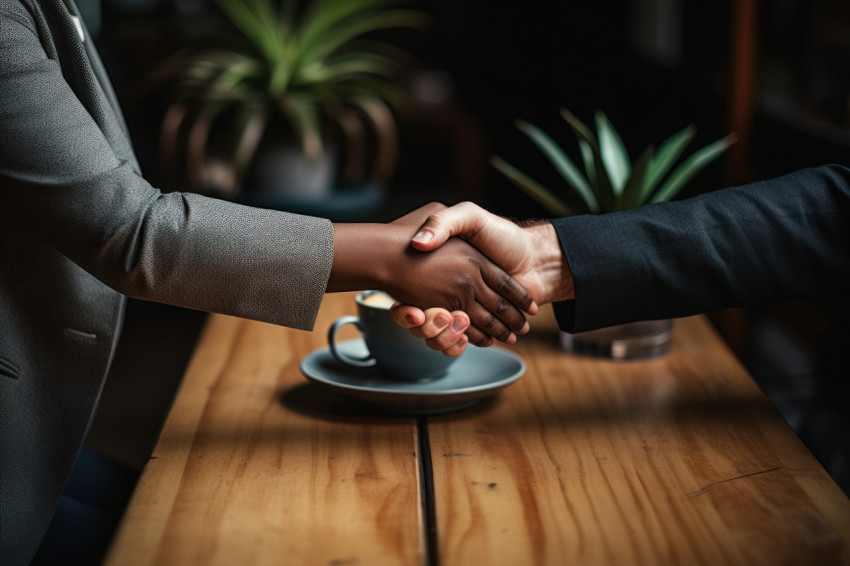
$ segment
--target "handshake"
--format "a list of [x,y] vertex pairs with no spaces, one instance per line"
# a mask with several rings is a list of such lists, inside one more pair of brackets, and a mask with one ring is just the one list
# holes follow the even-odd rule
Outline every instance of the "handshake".
[[[424,206],[385,226],[404,235],[405,243],[402,259],[385,269],[377,262],[378,279],[376,287],[390,293],[398,302],[391,308],[395,321],[416,336],[425,340],[430,347],[449,356],[459,356],[469,343],[479,346],[489,346],[496,340],[511,344],[530,329],[524,314],[535,315],[540,304],[573,298],[572,277],[553,225],[546,220],[521,226],[490,213],[474,204],[467,202],[450,207],[435,203]],[[355,224],[335,225],[335,241],[348,242],[357,238],[349,232]]]
[[485,347],[495,340],[510,344],[530,329],[524,315],[533,315],[543,303],[573,300],[555,313],[562,331],[588,330],[632,321],[679,317],[720,309],[792,299],[829,300],[844,305],[850,272],[847,231],[850,208],[850,169],[832,166],[804,170],[774,179],[711,192],[688,199],[603,215],[586,215],[518,225],[467,202],[448,208],[439,204],[430,204],[388,224],[334,224],[334,256],[327,291],[382,289],[400,302],[392,308],[395,321],[449,356],[460,355],[469,343]]

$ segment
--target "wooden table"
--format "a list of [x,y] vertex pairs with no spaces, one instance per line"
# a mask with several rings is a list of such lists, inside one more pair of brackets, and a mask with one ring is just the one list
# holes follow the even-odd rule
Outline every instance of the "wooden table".
[[336,317],[356,312],[351,294],[327,296],[313,334],[219,315],[210,318],[151,459],[145,468],[106,561],[110,565],[327,564],[331,565],[434,564],[467,566],[481,564],[850,564],[850,502],[791,430],[702,316],[676,321],[672,353],[661,359],[642,362],[612,362],[572,356],[559,349],[550,312],[536,317],[533,332],[512,349],[527,361],[527,375],[492,399],[459,413],[435,417],[389,417],[369,412],[310,383],[299,372],[299,361],[306,353],[325,346],[325,330]]

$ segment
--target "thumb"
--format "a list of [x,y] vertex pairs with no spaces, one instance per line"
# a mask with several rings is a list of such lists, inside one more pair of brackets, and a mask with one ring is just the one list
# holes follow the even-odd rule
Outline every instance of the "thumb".
[[451,237],[456,236],[462,236],[470,239],[480,230],[486,218],[487,211],[470,202],[464,202],[430,215],[412,240],[411,245],[416,249],[422,251],[431,251],[439,247]]

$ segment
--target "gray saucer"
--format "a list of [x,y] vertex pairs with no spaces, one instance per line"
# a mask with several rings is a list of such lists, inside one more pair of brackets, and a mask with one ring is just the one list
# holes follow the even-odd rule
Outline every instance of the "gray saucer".
[[[384,411],[405,414],[436,414],[459,410],[495,393],[519,379],[525,371],[525,365],[521,358],[510,352],[497,348],[479,348],[470,345],[466,351],[449,369],[446,375],[429,380],[417,381],[405,381],[385,376],[377,367],[361,368],[349,366],[336,361],[327,348],[314,351],[302,359],[300,366],[302,371],[307,378],[332,391]],[[367,352],[362,339],[354,339],[338,344],[338,348],[353,356],[361,356]]]

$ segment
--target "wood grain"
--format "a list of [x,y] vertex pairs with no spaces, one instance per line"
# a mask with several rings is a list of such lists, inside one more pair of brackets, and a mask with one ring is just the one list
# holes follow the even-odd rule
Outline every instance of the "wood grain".
[[[850,564],[850,502],[796,437],[702,316],[676,322],[672,353],[665,358],[643,362],[610,362],[572,356],[559,349],[550,311],[535,320],[535,331],[513,348],[527,361],[527,375],[496,397],[464,412],[428,419],[438,536],[437,560],[444,566],[479,564]],[[351,294],[327,296],[313,334],[221,316],[211,316],[153,455],[145,470],[105,563],[112,565],[351,564],[425,564],[415,420],[371,414],[308,384],[297,367],[302,356],[325,345],[325,331],[335,318],[355,312]]]
[[326,299],[313,334],[224,316],[211,316],[152,457],[144,471],[105,563],[113,565],[356,564],[420,564],[423,556],[415,419],[376,417],[307,384],[297,365],[304,354],[326,345],[324,332],[335,318],[355,311],[351,294]]
[[466,413],[429,419],[441,564],[445,566],[476,564],[839,564],[850,562],[850,502],[800,442],[702,316],[676,321],[673,349],[666,358],[641,362],[611,362],[567,355],[557,347],[554,330],[525,338],[514,348],[528,363],[528,373],[493,402]]

